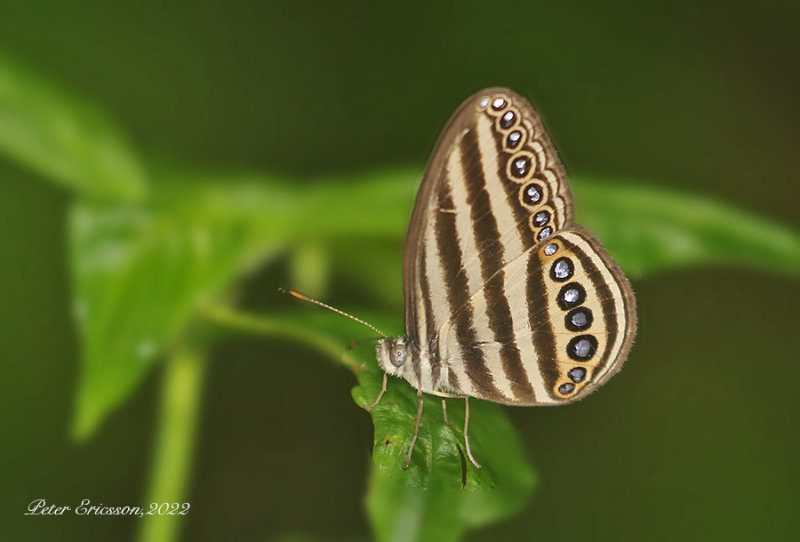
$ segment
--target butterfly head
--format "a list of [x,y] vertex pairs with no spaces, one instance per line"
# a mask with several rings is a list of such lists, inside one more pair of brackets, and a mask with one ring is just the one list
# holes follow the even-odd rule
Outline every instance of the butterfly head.
[[389,338],[388,337],[379,340],[376,347],[377,358],[379,365],[383,371],[391,375],[399,376],[403,377],[407,370],[411,371],[412,364],[410,358],[412,357],[411,346],[405,337]]

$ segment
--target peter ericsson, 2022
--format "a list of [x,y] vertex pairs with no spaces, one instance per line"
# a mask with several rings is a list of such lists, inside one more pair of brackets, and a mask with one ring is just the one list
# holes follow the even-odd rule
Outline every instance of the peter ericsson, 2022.
[[151,503],[145,508],[138,506],[109,506],[102,504],[92,504],[91,499],[83,499],[77,506],[61,505],[48,503],[45,499],[40,498],[32,501],[28,506],[24,515],[31,516],[62,516],[69,513],[80,516],[134,516],[138,517],[172,515],[187,515],[191,506],[189,503]]

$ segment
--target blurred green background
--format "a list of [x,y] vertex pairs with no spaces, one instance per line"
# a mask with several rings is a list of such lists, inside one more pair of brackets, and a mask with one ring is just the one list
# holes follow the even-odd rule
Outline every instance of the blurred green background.
[[[213,202],[242,179],[280,178],[296,190],[308,186],[353,200],[346,213],[409,215],[413,183],[395,208],[372,210],[349,180],[372,171],[421,172],[439,133],[457,104],[481,87],[504,84],[529,97],[544,119],[571,177],[619,182],[724,202],[797,232],[800,128],[797,10],[795,3],[560,2],[515,4],[477,2],[417,3],[329,3],[139,2],[126,8],[106,2],[5,3],[0,9],[0,52],[59,92],[79,98],[65,106],[82,116],[81,103],[108,113],[143,164],[130,169],[131,187],[140,177],[159,187],[158,205],[180,207],[192,178],[209,178],[214,190],[197,200]],[[766,260],[753,266],[712,263],[635,275],[641,331],[624,371],[588,401],[557,409],[507,409],[539,478],[536,490],[516,517],[467,534],[467,540],[591,539],[596,540],[798,540],[800,528],[794,518],[800,498],[797,380],[800,376],[796,339],[800,290],[789,266]],[[25,508],[35,498],[72,506],[84,498],[110,505],[145,504],[159,422],[163,364],[155,364],[103,421],[86,422],[83,441],[73,439],[82,350],[76,319],[74,271],[68,226],[75,219],[72,190],[49,182],[48,168],[12,152],[15,133],[0,116],[4,152],[0,154],[0,344],[2,425],[0,535],[9,540],[131,540],[141,535],[141,518],[24,517]],[[197,409],[196,445],[185,500],[193,504],[179,534],[182,540],[270,540],[295,534],[313,540],[369,540],[372,536],[363,503],[373,436],[369,416],[350,399],[353,375],[296,340],[240,337],[213,348]],[[259,312],[292,305],[274,289],[303,283],[335,304],[363,313],[402,314],[400,271],[402,232],[387,226],[386,232],[343,233],[335,245],[325,239],[298,254],[280,245],[234,288],[238,305]],[[300,230],[330,229],[335,206],[322,212],[308,207]],[[267,195],[264,207],[281,206],[282,193]],[[576,184],[576,219],[582,223],[581,190]],[[198,202],[187,197],[182,214],[193,213]],[[236,230],[231,245],[253,234]],[[228,247],[225,233],[210,243]],[[6,79],[0,70],[0,109]]]

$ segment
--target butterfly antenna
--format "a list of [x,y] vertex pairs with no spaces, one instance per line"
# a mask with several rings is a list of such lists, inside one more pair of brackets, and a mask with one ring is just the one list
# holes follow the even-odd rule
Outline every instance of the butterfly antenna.
[[349,344],[346,350],[351,350],[363,344],[365,344],[369,342],[380,340],[381,338],[385,338],[385,336],[381,337],[376,337],[354,341]]
[[322,302],[290,289],[280,288],[278,290],[301,300],[309,302],[339,314],[357,322],[371,329],[380,334],[382,338],[388,337],[386,334],[373,325],[348,313]]

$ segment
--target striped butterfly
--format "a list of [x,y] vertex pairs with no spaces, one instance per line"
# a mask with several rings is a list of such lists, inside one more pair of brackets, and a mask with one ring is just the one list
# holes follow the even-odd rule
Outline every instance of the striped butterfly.
[[613,259],[592,234],[573,222],[573,199],[563,167],[541,121],[529,103],[507,88],[490,88],[471,96],[455,113],[441,135],[418,192],[405,245],[403,267],[406,336],[391,338],[369,325],[384,337],[377,340],[377,360],[384,373],[382,391],[368,409],[377,405],[386,390],[388,374],[403,378],[418,390],[418,405],[415,430],[405,464],[407,469],[419,433],[424,393],[445,398],[464,398],[466,403],[464,434],[467,456],[480,469],[470,450],[468,433],[470,397],[511,405],[525,406],[566,404],[585,397],[620,369],[632,345],[636,329],[635,299],[630,284]]

